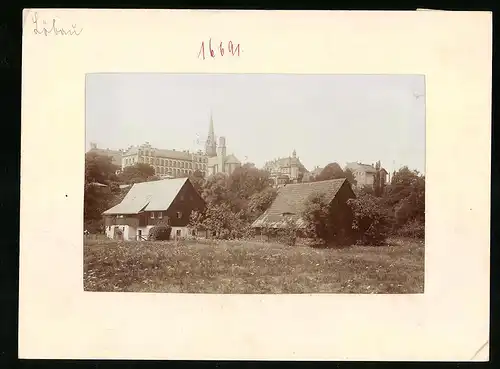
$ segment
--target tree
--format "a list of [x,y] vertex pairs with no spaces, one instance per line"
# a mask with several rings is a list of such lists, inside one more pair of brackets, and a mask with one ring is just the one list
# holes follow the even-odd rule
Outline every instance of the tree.
[[86,229],[92,232],[97,232],[103,229],[102,213],[110,207],[113,202],[114,197],[120,191],[117,183],[116,170],[119,168],[113,164],[110,157],[101,155],[92,152],[85,155],[85,169],[84,192],[84,220]]
[[205,173],[199,170],[195,170],[192,174],[189,175],[189,178],[195,189],[198,193],[201,193],[205,180]]
[[232,211],[230,205],[227,203],[209,203],[203,212],[195,211],[191,213],[189,225],[197,231],[206,230],[209,236],[218,239],[235,239],[240,238],[245,235],[246,227],[241,217],[241,213],[236,213]]
[[335,163],[330,163],[326,166],[323,169],[316,177],[315,180],[318,181],[328,180],[342,178],[346,178],[344,172],[338,163],[334,162]]
[[201,189],[201,196],[208,204],[217,203],[227,202],[231,197],[229,193],[228,188],[227,181],[228,179],[226,175],[222,173],[217,173],[217,174],[210,176],[205,180]]
[[314,181],[321,181],[326,180],[346,178],[352,185],[356,185],[357,181],[356,182],[353,172],[349,169],[347,167],[345,171],[341,168],[339,164],[335,162],[333,162],[324,167],[322,171],[314,178]]
[[354,219],[353,224],[354,236],[358,243],[373,245],[381,245],[387,238],[390,231],[390,219],[382,201],[378,198],[370,194],[366,194],[355,199],[351,199],[347,202],[353,210]]
[[243,166],[235,169],[228,179],[227,185],[229,190],[235,195],[243,199],[249,199],[252,195],[261,191],[269,186],[269,175],[267,171],[261,170],[256,168]]
[[96,183],[107,184],[113,181],[117,181],[116,172],[118,170],[118,166],[112,164],[112,158],[108,156],[100,155],[94,152],[90,152],[85,155],[85,183]]
[[374,184],[373,188],[375,196],[379,197],[383,194],[385,186],[385,182],[383,181],[382,180],[382,170],[380,162],[378,160],[375,166],[376,171],[374,180]]
[[347,180],[348,180],[351,185],[356,186],[357,182],[355,178],[354,174],[351,169],[347,168],[344,171],[344,175]]
[[306,234],[324,244],[334,243],[338,245],[343,245],[351,242],[352,212],[350,207],[346,202],[342,202],[335,198],[331,201],[328,200],[325,194],[316,193],[309,196],[305,204],[304,209],[301,215],[306,223]]
[[144,163],[137,163],[133,165],[125,167],[123,171],[120,173],[119,178],[122,182],[128,184],[144,182],[159,179],[155,175],[155,171],[154,167],[148,164]]
[[251,221],[252,221],[259,217],[266,210],[267,210],[272,203],[275,199],[277,195],[277,189],[270,187],[268,187],[263,190],[251,196],[249,200],[248,207],[248,211],[250,215]]

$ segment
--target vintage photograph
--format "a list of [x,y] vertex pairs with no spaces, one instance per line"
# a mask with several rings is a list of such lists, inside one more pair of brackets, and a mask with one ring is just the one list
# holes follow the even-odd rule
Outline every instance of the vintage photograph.
[[84,291],[246,294],[320,293],[391,294],[424,293],[425,226],[425,77],[421,75],[344,75],[97,73],[86,75],[85,108],[85,173],[84,178],[83,271]]

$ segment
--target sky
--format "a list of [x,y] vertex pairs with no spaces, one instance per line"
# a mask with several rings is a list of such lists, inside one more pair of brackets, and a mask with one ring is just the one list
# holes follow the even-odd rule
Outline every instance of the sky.
[[194,150],[203,149],[212,113],[216,138],[224,135],[228,154],[232,153],[242,162],[251,162],[261,168],[266,161],[289,156],[295,151],[308,171],[335,161],[342,166],[353,160],[371,164],[380,160],[383,167],[391,171],[404,165],[425,174],[425,78],[421,75],[307,75],[285,74],[176,74],[116,73],[112,74],[88,74],[86,80],[86,148],[90,148],[90,142],[96,143],[99,148],[122,149],[147,142],[159,149]]

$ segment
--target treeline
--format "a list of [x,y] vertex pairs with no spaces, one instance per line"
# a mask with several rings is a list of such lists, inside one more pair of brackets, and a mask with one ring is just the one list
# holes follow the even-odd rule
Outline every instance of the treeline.
[[[326,241],[330,238],[339,236],[338,224],[348,222],[357,242],[378,243],[390,235],[396,235],[420,238],[424,236],[425,209],[425,177],[417,172],[404,167],[392,175],[391,182],[384,186],[355,190],[357,198],[349,202],[348,206],[352,214],[352,220],[339,220],[329,213],[320,195],[309,199],[303,216],[309,223],[308,229],[317,238]],[[246,164],[234,171],[231,175],[217,174],[206,178],[202,172],[196,171],[190,176],[190,180],[206,202],[207,206],[203,213],[193,213],[191,217],[191,226],[197,229],[204,229],[213,237],[221,239],[234,239],[252,237],[253,232],[250,226],[271,204],[276,197],[278,191],[272,187],[268,172],[256,168],[251,164]],[[120,188],[120,185],[156,180],[153,168],[145,163],[125,168],[123,172],[116,174],[118,168],[112,165],[109,158],[93,154],[87,154],[85,169],[85,221],[87,229],[91,232],[96,232],[102,229],[102,212],[120,202],[127,192],[129,188]],[[354,175],[348,170],[344,170],[336,163],[331,163],[312,181],[347,178],[350,183],[355,184]]]
[[113,164],[110,157],[91,152],[86,154],[85,159],[85,176],[84,199],[84,217],[85,229],[92,233],[102,232],[104,228],[102,216],[102,212],[121,202],[128,191],[128,188],[120,188],[121,185],[127,185],[147,181],[157,180],[154,174],[154,168],[147,164],[139,163],[134,166],[126,167],[124,171],[117,173],[121,168]]

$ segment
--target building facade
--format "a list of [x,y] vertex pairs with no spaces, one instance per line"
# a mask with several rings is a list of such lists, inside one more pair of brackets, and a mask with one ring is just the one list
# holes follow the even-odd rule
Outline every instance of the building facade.
[[153,147],[147,142],[139,146],[131,146],[121,154],[121,166],[122,170],[128,166],[132,166],[138,163],[145,163],[151,165],[155,170],[155,175],[161,178],[171,178],[186,177],[198,170],[206,175],[210,175],[218,173],[225,173],[229,175],[238,167],[241,166],[241,162],[232,154],[227,154],[225,137],[220,137],[218,146],[215,138],[213,120],[211,116],[208,135],[205,145],[205,152],[199,150],[195,152],[187,150],[170,150],[160,149]]
[[297,157],[295,149],[290,157],[280,158],[270,161],[266,162],[263,169],[267,171],[274,186],[280,187],[281,186],[290,183],[298,183],[302,182],[303,178],[307,175],[308,171],[300,161],[299,157]]
[[370,165],[357,162],[353,162],[347,163],[346,168],[347,169],[351,170],[353,174],[356,181],[356,188],[371,187],[375,187],[377,177],[377,173],[380,173],[380,185],[382,186],[387,183],[387,171],[381,167],[380,160],[375,164]]
[[137,163],[145,163],[151,165],[155,170],[155,174],[161,178],[171,178],[186,177],[198,170],[202,172],[206,171],[208,161],[206,156],[202,151],[192,152],[186,150],[185,151],[158,149],[153,147],[147,142],[139,146],[132,146],[125,150],[122,156],[122,169],[128,166],[134,165]]

